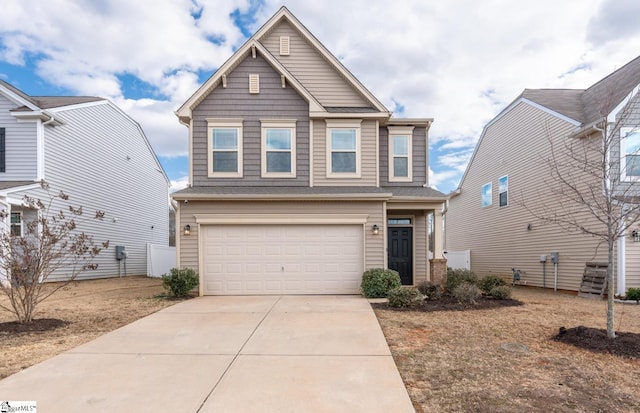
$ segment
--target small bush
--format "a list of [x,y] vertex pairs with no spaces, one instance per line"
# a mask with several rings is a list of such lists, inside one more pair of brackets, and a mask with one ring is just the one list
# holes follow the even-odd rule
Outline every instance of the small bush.
[[478,282],[478,285],[483,292],[490,295],[490,292],[496,287],[502,286],[506,286],[507,282],[502,277],[495,275],[491,275],[480,278]]
[[447,268],[446,291],[451,294],[457,287],[464,283],[472,284],[473,285],[477,285],[478,280],[477,277],[473,271],[465,269],[455,269]]
[[463,282],[452,290],[452,296],[460,302],[465,303],[475,304],[477,299],[483,295],[481,291],[476,285],[467,282]]
[[389,291],[394,288],[401,286],[401,280],[398,272],[388,269],[377,268],[364,271],[361,284],[361,290],[365,297],[370,298],[383,298],[387,297]]
[[401,308],[406,308],[410,307],[420,300],[421,295],[419,291],[414,287],[396,287],[388,292],[388,304],[390,307]]
[[193,269],[187,268],[180,269],[176,268],[172,268],[169,275],[166,274],[162,275],[163,287],[172,295],[176,297],[184,297],[188,295],[191,290],[197,286],[199,281],[197,273]]
[[640,303],[640,288],[630,288],[627,290],[626,297],[624,297],[628,300],[634,300],[638,303]]
[[506,285],[501,285],[495,287],[490,290],[489,295],[494,298],[499,299],[508,299],[511,297],[511,293],[512,291],[510,287]]
[[427,300],[439,300],[442,296],[442,287],[429,281],[421,281],[417,286],[418,291],[425,296]]

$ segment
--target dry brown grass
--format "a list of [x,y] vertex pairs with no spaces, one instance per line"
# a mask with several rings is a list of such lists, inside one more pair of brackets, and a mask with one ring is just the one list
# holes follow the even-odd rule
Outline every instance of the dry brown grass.
[[[26,333],[0,333],[0,379],[79,345],[170,305],[176,302],[152,297],[164,292],[160,279],[134,276],[127,277],[74,282],[40,304],[36,318],[52,318],[68,321],[69,324],[51,331]],[[13,316],[8,312],[0,310],[0,323],[14,321]],[[7,297],[1,296],[0,300],[8,302]]]
[[[640,379],[640,361],[603,354],[597,354],[551,340],[561,326],[572,327],[579,325],[602,328],[606,325],[605,303],[565,294],[526,288],[516,288],[514,298],[525,302],[524,306],[475,311],[405,312],[377,309],[376,313],[406,386],[418,412],[640,412],[640,395],[637,390]],[[616,305],[616,330],[640,333],[640,305]],[[515,353],[500,349],[503,343],[519,343],[528,346],[529,352]]]

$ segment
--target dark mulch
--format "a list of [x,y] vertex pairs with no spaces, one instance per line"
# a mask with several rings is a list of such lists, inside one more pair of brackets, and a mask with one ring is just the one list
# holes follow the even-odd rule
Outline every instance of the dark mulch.
[[440,299],[436,300],[426,300],[420,305],[413,306],[409,308],[397,308],[391,307],[386,303],[372,303],[373,308],[386,309],[396,311],[409,311],[426,312],[449,311],[455,311],[478,310],[517,306],[525,305],[523,302],[513,299],[497,299],[483,296],[477,300],[475,304],[463,303],[452,297],[448,296],[444,296]]
[[554,340],[576,346],[593,352],[602,353],[609,353],[619,356],[637,359],[640,358],[640,334],[627,332],[616,332],[616,339],[608,339],[605,329],[599,329],[579,326],[567,329],[568,328],[561,327],[558,335],[554,336]]
[[69,324],[69,322],[57,319],[44,318],[42,319],[34,319],[31,323],[25,324],[21,324],[15,321],[0,323],[0,334],[18,334],[23,333],[44,332],[53,330],[57,328],[65,326]]

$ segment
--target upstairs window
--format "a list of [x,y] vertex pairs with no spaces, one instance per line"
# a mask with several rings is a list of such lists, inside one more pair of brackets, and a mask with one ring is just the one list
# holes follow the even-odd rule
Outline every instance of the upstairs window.
[[640,178],[640,131],[636,128],[625,128],[620,128],[620,142],[622,158],[621,161],[621,173],[622,179],[636,179]]
[[499,178],[498,182],[499,186],[499,205],[500,207],[504,207],[508,206],[508,176],[504,176]]
[[349,121],[327,120],[327,177],[346,177],[344,178],[360,177],[360,121]]
[[262,177],[296,177],[296,135],[295,120],[273,120],[273,121],[262,121],[262,153],[261,157],[262,171]]
[[242,124],[242,120],[236,119],[208,119],[209,136],[208,143],[209,150],[208,169],[208,177],[242,177],[243,166]]
[[482,186],[481,195],[481,204],[483,208],[487,207],[492,205],[492,184],[491,182]]
[[408,182],[412,181],[412,139],[413,127],[389,127],[389,138],[388,147],[389,157],[388,161],[389,169],[389,182]]
[[11,235],[16,236],[22,236],[23,234],[22,221],[22,213],[20,212],[11,212],[10,217],[10,229]]

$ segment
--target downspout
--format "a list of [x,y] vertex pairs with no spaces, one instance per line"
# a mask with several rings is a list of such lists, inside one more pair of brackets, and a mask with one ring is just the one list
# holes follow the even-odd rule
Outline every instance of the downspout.
[[48,112],[45,113],[51,118],[41,124],[42,128],[41,129],[41,142],[38,143],[37,154],[37,179],[41,181],[44,180],[45,175],[44,173],[45,169],[44,160],[45,156],[44,152],[45,126],[49,125],[56,121],[54,115]]
[[425,164],[427,168],[426,167],[425,176],[425,183],[422,187],[429,187],[429,156],[428,158],[429,152],[429,147],[428,149],[429,141],[428,137],[430,126],[431,126],[431,122],[429,122],[426,127],[425,132]]

